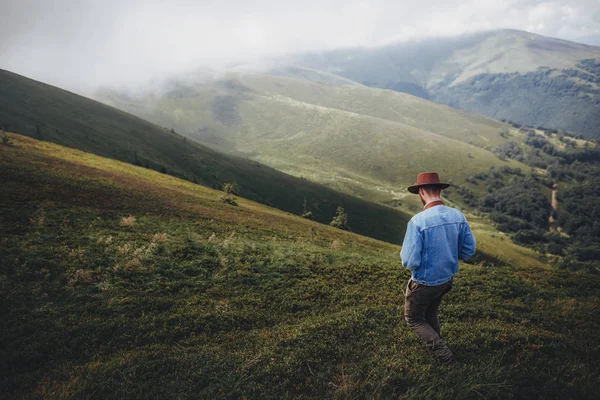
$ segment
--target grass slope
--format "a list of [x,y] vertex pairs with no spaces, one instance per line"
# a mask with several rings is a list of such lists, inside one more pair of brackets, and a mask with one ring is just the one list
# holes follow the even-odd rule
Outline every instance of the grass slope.
[[339,205],[343,205],[349,215],[352,229],[362,234],[396,243],[401,240],[408,217],[400,211],[349,196],[310,182],[287,175],[261,164],[237,157],[219,153],[131,115],[99,103],[45,84],[31,80],[9,72],[0,70],[0,127],[5,129],[120,160],[137,163],[216,188],[227,182],[236,182],[243,197],[262,202],[299,215],[302,211],[305,198],[316,221],[328,223],[332,219]]
[[263,75],[233,74],[223,80],[210,82],[156,95],[152,94],[135,98],[103,97],[102,100],[166,126],[172,126],[190,137],[220,148],[238,152],[290,174],[307,177],[312,180],[371,199],[391,201],[405,195],[405,186],[413,182],[417,174],[425,170],[438,170],[445,178],[461,184],[467,176],[488,170],[490,166],[527,167],[513,161],[501,161],[487,150],[501,145],[507,140],[499,134],[510,126],[496,121],[401,93],[358,86],[340,86],[319,84],[303,80]]
[[[555,270],[528,264],[525,253],[512,265],[462,265],[442,308],[442,333],[464,364],[453,369],[437,366],[405,324],[401,316],[402,293],[409,273],[399,265],[397,246],[327,227],[244,199],[236,208],[218,202],[219,192],[146,169],[11,134],[12,146],[0,145],[0,269],[0,342],[0,385],[6,398],[265,398],[409,398],[593,398],[597,392],[599,350],[597,309],[599,305],[599,276]],[[495,247],[510,246],[508,242],[498,241]],[[485,238],[475,231],[479,242],[489,241]]]

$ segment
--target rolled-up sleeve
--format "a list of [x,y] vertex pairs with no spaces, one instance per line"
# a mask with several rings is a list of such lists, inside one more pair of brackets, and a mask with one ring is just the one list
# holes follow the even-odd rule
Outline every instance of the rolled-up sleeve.
[[421,256],[423,243],[422,234],[412,221],[409,221],[400,254],[402,265],[406,267],[412,271],[418,268],[421,263]]
[[462,260],[467,260],[472,257],[475,253],[476,249],[476,241],[474,237],[470,228],[469,224],[465,222],[463,227],[462,238],[462,243],[459,254],[459,258]]

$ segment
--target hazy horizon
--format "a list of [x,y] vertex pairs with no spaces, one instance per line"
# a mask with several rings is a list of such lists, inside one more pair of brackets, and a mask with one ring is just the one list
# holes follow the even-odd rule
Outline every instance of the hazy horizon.
[[591,45],[600,45],[600,2],[577,0],[568,2],[529,0],[494,0],[484,2],[473,0],[452,4],[439,0],[420,2],[418,6],[404,1],[377,0],[371,1],[308,1],[287,4],[270,0],[261,0],[250,3],[243,1],[225,1],[215,4],[199,1],[122,1],[110,0],[102,2],[58,0],[51,3],[32,0],[0,0],[0,21],[4,32],[0,39],[0,67],[51,84],[78,91],[105,85],[134,85],[203,67],[219,68],[235,62],[256,62],[265,58],[287,54],[352,47],[369,47],[394,42],[460,35],[498,29],[516,29]]

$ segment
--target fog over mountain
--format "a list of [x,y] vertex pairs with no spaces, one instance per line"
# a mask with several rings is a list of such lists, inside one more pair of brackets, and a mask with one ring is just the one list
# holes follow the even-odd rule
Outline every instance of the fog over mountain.
[[585,0],[574,0],[567,2],[528,0],[504,0],[451,2],[436,0],[417,2],[384,0],[366,1],[322,1],[284,2],[272,0],[245,1],[233,0],[217,2],[182,0],[175,1],[141,0],[122,1],[58,0],[50,2],[31,0],[1,0],[0,5],[0,67],[59,86],[79,91],[102,85],[135,85],[204,66],[217,67],[256,61],[268,56],[358,46],[371,46],[432,37],[442,37],[499,28],[513,28],[558,38],[594,44],[600,44],[600,2]]

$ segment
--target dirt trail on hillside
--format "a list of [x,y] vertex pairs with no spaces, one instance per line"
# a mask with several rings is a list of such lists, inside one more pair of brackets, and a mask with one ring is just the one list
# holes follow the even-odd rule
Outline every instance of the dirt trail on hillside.
[[552,223],[556,220],[553,216],[557,211],[558,206],[557,195],[557,186],[555,183],[552,188],[552,192],[551,205],[554,212],[549,216],[549,222]]

